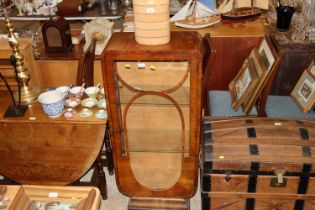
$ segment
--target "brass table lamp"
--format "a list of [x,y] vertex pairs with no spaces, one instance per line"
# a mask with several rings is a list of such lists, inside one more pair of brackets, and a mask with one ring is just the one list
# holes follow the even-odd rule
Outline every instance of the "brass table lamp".
[[[0,10],[3,14],[6,25],[8,32],[8,38],[9,44],[12,49],[16,62],[17,76],[17,82],[18,82],[20,86],[21,102],[23,104],[30,104],[36,100],[38,95],[39,91],[29,86],[30,76],[28,71],[24,64],[24,57],[19,51],[19,43],[17,37],[15,36],[13,26],[9,18],[7,10],[5,6],[4,5],[3,1],[0,1]],[[17,100],[19,96],[19,93],[15,93],[13,97]]]

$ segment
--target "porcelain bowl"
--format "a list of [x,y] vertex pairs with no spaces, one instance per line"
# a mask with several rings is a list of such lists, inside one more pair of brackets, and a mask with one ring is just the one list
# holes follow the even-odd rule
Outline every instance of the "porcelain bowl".
[[98,94],[100,89],[98,88],[100,87],[93,86],[91,87],[86,88],[84,92],[86,93],[88,97],[92,98],[96,98],[97,94]]
[[64,94],[64,98],[67,98],[70,88],[69,86],[59,86],[61,87],[57,87],[55,90],[63,93]]
[[80,86],[74,86],[76,87],[72,87],[69,92],[71,93],[69,94],[73,97],[78,98],[80,99],[83,95],[85,88]]
[[43,93],[38,96],[38,100],[41,104],[44,112],[50,117],[52,118],[61,116],[62,113],[64,108],[64,94],[58,91],[54,90],[50,90]]

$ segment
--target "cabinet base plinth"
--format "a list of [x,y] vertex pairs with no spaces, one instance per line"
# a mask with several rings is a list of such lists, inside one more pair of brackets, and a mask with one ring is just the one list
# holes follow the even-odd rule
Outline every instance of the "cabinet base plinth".
[[151,209],[158,210],[189,210],[190,208],[189,199],[182,199],[162,198],[147,198],[133,197],[129,199],[128,208],[128,210],[153,210]]

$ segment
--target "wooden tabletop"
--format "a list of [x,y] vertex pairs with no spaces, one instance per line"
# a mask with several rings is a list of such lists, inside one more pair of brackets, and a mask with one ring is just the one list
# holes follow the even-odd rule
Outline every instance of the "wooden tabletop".
[[[98,119],[94,116],[86,118],[80,117],[78,112],[82,110],[82,106],[76,108],[77,112],[76,116],[71,119],[66,119],[63,115],[57,118],[49,118],[43,111],[39,103],[35,102],[29,106],[24,116],[20,117],[4,118],[3,115],[11,103],[10,98],[7,93],[0,92],[0,159],[5,161],[0,161],[0,174],[21,184],[62,185],[66,185],[73,182],[84,175],[92,165],[96,159],[103,144],[107,119]],[[94,108],[94,114],[98,108]]]
[[[42,122],[55,123],[65,123],[69,122],[74,123],[78,123],[101,124],[106,124],[107,120],[106,118],[102,119],[97,119],[94,115],[86,118],[80,117],[79,113],[84,107],[81,105],[77,106],[75,109],[77,113],[74,118],[67,118],[62,115],[62,116],[55,118],[51,118],[46,115],[42,109],[41,104],[37,101],[36,101],[32,104],[28,105],[28,108],[24,116],[20,117],[10,118],[4,118],[3,116],[9,106],[13,104],[9,95],[7,91],[4,91],[0,92],[0,122],[11,122],[15,121],[20,122],[39,122],[44,123]],[[100,109],[96,106],[95,106],[90,110],[92,110],[94,114]]]

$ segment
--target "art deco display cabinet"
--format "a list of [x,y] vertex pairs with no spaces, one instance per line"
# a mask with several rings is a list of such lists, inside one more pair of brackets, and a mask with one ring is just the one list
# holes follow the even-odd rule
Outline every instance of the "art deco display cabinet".
[[187,199],[194,195],[197,188],[198,178],[199,144],[201,109],[201,73],[201,38],[197,32],[172,32],[169,44],[154,46],[138,45],[135,40],[134,33],[114,33],[102,55],[102,64],[104,85],[106,89],[110,127],[110,132],[112,136],[116,179],[119,191],[125,195],[132,197],[182,198]]

